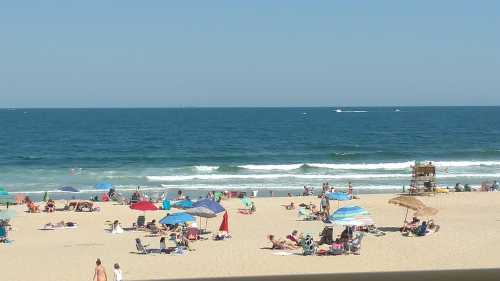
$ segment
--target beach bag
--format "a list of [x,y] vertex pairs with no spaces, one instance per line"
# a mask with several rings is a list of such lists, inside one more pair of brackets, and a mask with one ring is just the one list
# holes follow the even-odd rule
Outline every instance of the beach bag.
[[313,238],[311,235],[307,234],[304,239],[303,244],[303,255],[307,256],[310,255],[314,255],[315,253],[315,246]]

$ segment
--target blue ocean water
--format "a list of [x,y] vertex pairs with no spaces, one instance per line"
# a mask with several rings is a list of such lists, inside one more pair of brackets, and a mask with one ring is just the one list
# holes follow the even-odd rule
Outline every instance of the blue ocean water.
[[0,109],[0,185],[14,192],[32,192],[54,190],[66,184],[85,190],[92,190],[95,183],[104,181],[113,183],[118,189],[131,190],[138,185],[152,189],[175,188],[192,189],[300,189],[303,185],[321,186],[321,182],[328,181],[334,186],[343,187],[351,180],[357,189],[383,190],[398,189],[409,183],[410,166],[414,160],[431,161],[437,165],[439,182],[444,186],[458,182],[475,184],[500,178],[500,107],[400,107],[363,108],[215,108],[149,109]]

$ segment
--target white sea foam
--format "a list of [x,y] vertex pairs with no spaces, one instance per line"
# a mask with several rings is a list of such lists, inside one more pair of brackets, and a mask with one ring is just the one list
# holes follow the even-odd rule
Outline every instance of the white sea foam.
[[[298,169],[305,166],[316,168],[343,170],[401,170],[410,169],[415,162],[413,161],[408,161],[404,162],[393,162],[371,163],[323,163],[287,164],[265,165],[242,165],[238,167],[250,170],[266,170],[270,171],[275,170],[281,170],[285,171]],[[500,161],[430,161],[439,168],[458,167],[466,167],[489,166],[500,166]],[[422,163],[429,162],[429,161],[426,161]]]
[[237,166],[244,169],[255,170],[268,170],[270,171],[275,170],[293,170],[301,168],[304,165],[302,164],[284,164],[280,165],[245,165]]
[[346,170],[380,170],[378,169],[385,170],[398,170],[407,169],[411,167],[415,162],[407,161],[409,162],[383,163],[370,163],[348,164],[340,164],[318,163],[308,163],[307,166],[311,167],[331,169]]
[[216,170],[220,167],[216,166],[211,166],[201,165],[199,166],[194,166],[195,169],[202,172],[211,172]]
[[247,174],[243,175],[227,174],[208,174],[204,175],[180,175],[158,176],[146,176],[146,179],[151,182],[185,181],[194,180],[217,180],[240,179],[261,179],[268,180],[284,178],[311,179],[322,179],[326,180],[331,179],[359,179],[382,178],[408,178],[410,174],[360,174],[338,175],[330,175],[308,174]]
[[463,167],[484,166],[500,166],[500,161],[438,161],[434,162],[431,162],[438,167]]

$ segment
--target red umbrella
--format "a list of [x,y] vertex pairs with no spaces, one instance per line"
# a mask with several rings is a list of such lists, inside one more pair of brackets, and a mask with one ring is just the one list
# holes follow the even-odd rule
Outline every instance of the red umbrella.
[[228,233],[229,232],[228,221],[228,216],[227,211],[226,211],[223,216],[223,220],[219,228],[220,231],[224,231]]
[[131,205],[130,208],[135,210],[144,211],[155,211],[159,209],[152,203],[148,201],[141,201]]

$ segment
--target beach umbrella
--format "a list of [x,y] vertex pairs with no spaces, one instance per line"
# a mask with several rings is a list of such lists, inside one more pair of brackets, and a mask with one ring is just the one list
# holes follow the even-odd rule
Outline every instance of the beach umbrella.
[[45,194],[44,192],[43,201],[46,202],[50,200],[49,194],[46,190]]
[[360,215],[360,216],[344,218],[335,220],[333,222],[334,224],[346,226],[365,226],[374,225],[374,221],[368,216],[364,215]]
[[201,199],[192,204],[193,207],[204,207],[212,211],[216,214],[218,214],[225,211],[225,209],[222,205],[215,201],[210,199]]
[[421,201],[413,196],[400,196],[393,198],[388,201],[391,204],[393,204],[401,206],[410,209],[414,210],[418,210],[426,206],[425,205],[422,201]]
[[189,209],[184,212],[187,214],[191,214],[189,215],[205,218],[211,218],[216,217],[216,214],[211,210],[205,207],[201,206],[202,207],[194,207]]
[[329,192],[331,193],[326,193],[326,195],[329,200],[333,200],[338,202],[338,209],[340,206],[340,201],[344,201],[351,200],[352,198],[351,196],[345,193],[341,192]]
[[416,217],[429,217],[434,216],[438,213],[438,209],[430,207],[425,207],[415,212],[414,215]]
[[393,198],[388,201],[391,204],[399,205],[400,206],[406,208],[406,212],[404,222],[405,220],[406,222],[409,209],[411,209],[417,211],[424,208],[426,206],[423,202],[412,196],[399,196],[394,198]]
[[167,225],[171,225],[180,224],[188,222],[193,222],[196,220],[193,216],[183,212],[179,212],[181,213],[176,213],[170,214],[166,216],[159,221],[160,224]]
[[14,218],[16,216],[16,212],[13,210],[7,210],[3,211],[0,211],[0,220],[10,220]]
[[349,218],[354,218],[360,216],[366,216],[370,214],[367,211],[361,207],[357,206],[347,206],[338,209],[332,214],[330,216],[330,220],[334,221],[337,220]]
[[149,201],[140,201],[136,203],[131,205],[130,208],[134,210],[144,211],[155,211],[159,209],[151,202]]
[[112,188],[113,187],[111,183],[105,182],[100,182],[95,185],[95,188],[99,190],[108,190]]
[[80,192],[79,190],[73,187],[69,186],[64,186],[58,189],[59,191],[68,192],[72,192],[77,193],[75,192]]
[[9,196],[9,194],[4,188],[0,187],[0,196]]
[[184,209],[192,208],[193,206],[193,202],[190,200],[180,200],[182,201],[177,201],[173,206],[177,208]]
[[208,218],[212,218],[217,216],[217,214],[213,211],[203,206],[197,206],[199,207],[194,207],[187,210],[184,212],[191,215],[200,217],[200,227],[201,225],[201,218],[206,218],[205,230],[207,228],[208,224]]
[[223,219],[219,228],[219,231],[226,231],[224,232],[229,233],[228,218],[228,214],[226,210],[223,216]]

